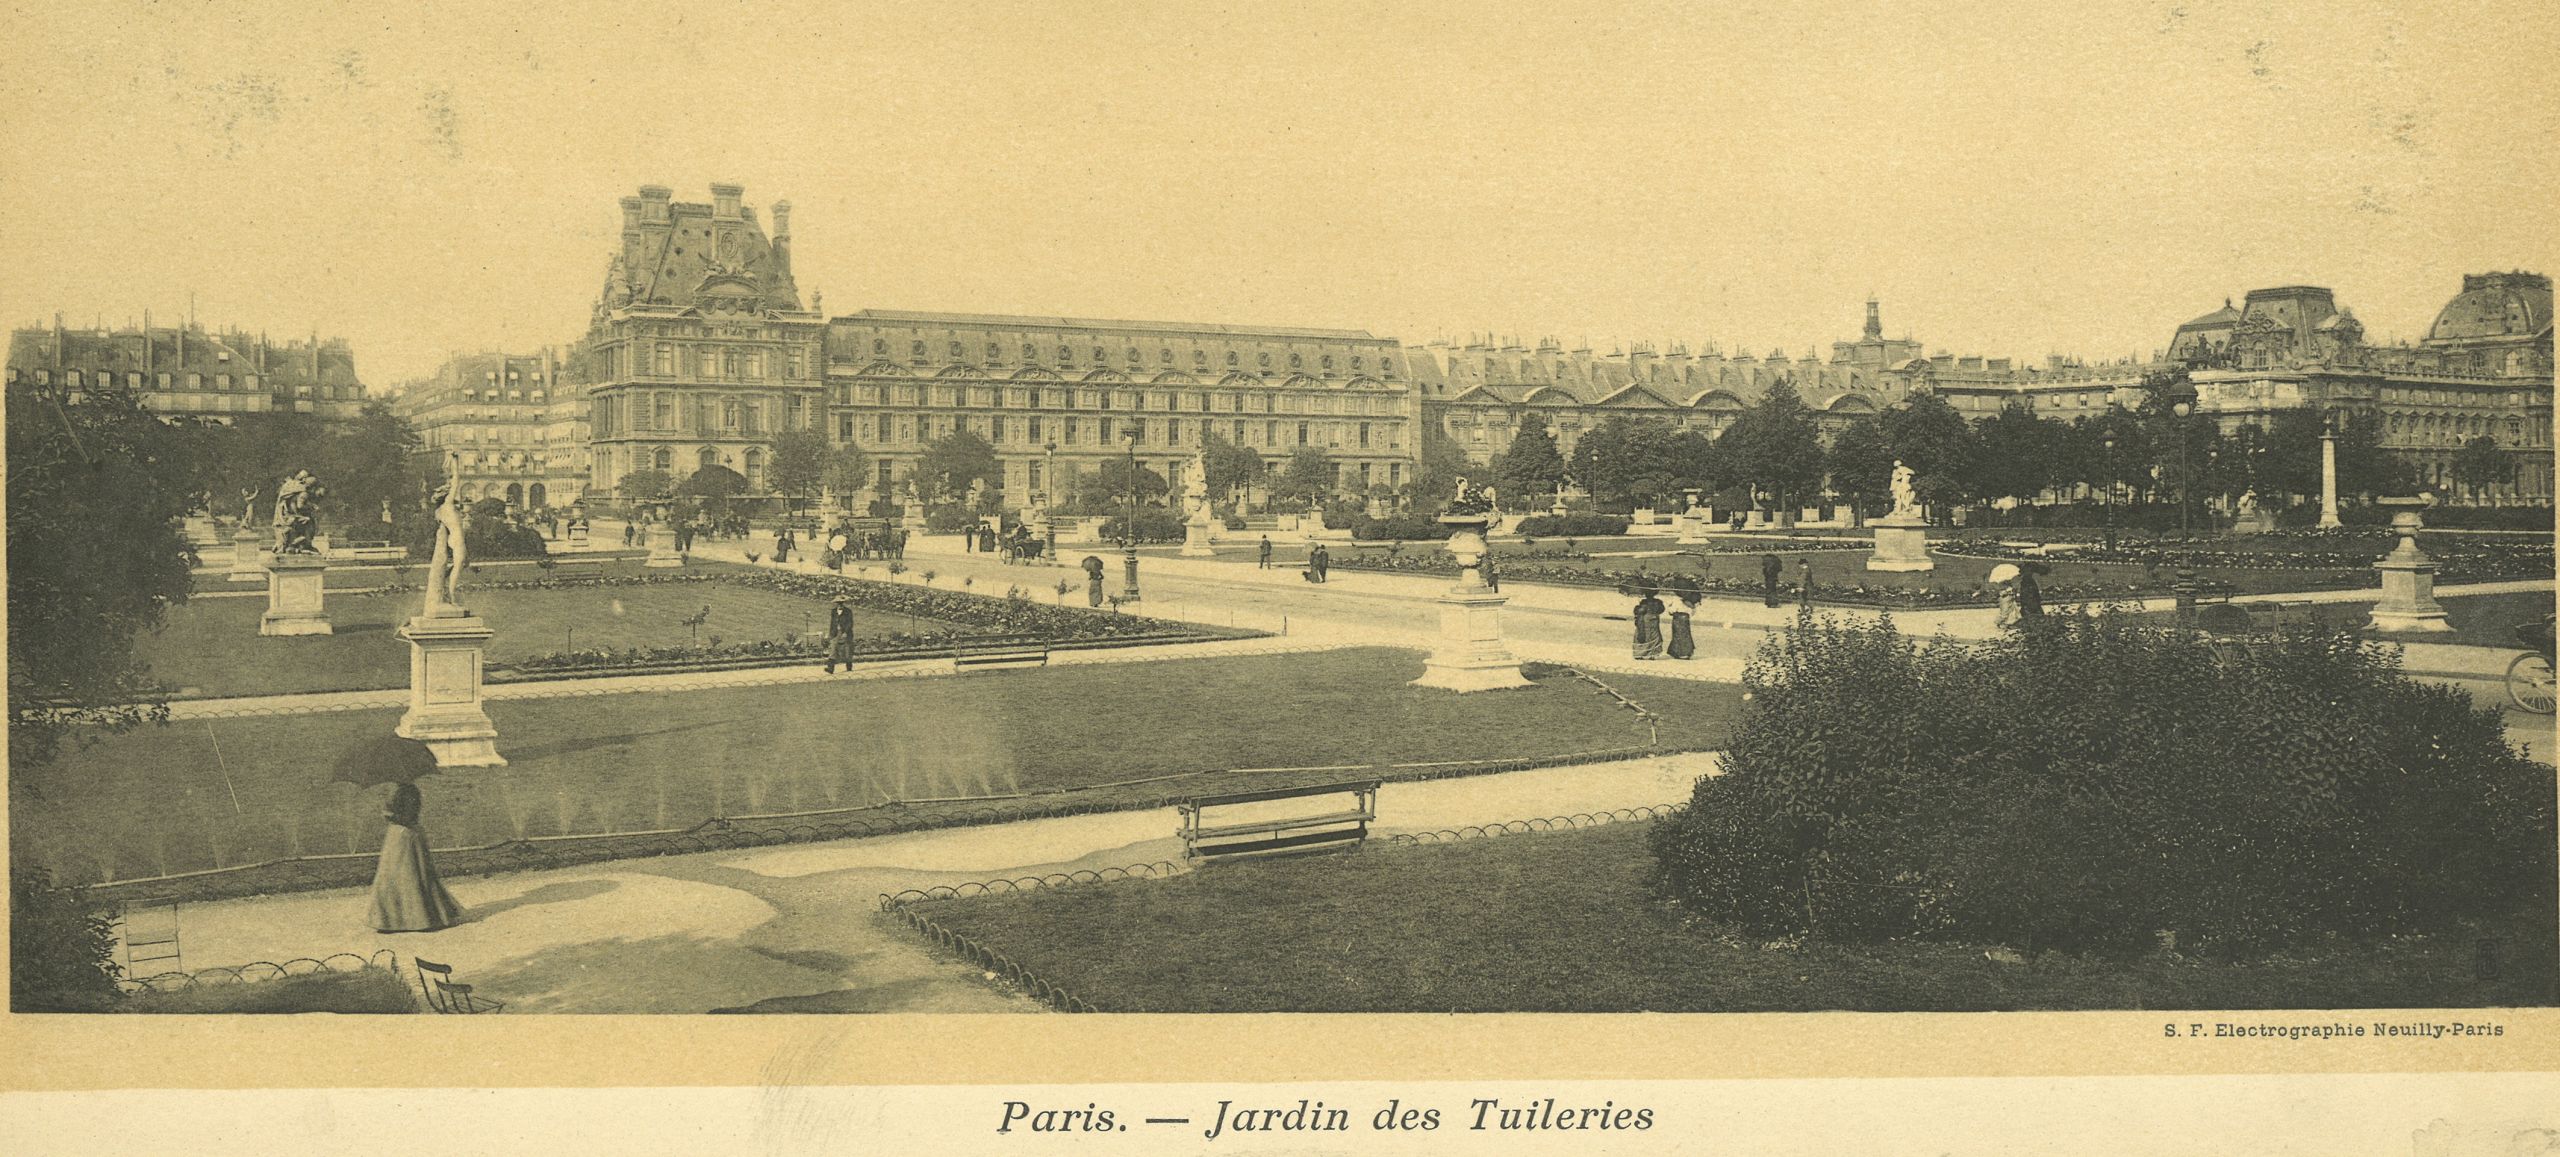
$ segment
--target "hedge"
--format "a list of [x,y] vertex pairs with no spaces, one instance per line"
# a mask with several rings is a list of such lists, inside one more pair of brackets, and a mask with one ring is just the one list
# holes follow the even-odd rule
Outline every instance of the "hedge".
[[1563,515],[1533,515],[1522,519],[1512,528],[1513,533],[1526,537],[1612,537],[1626,534],[1630,526],[1630,519],[1622,515],[1583,513],[1570,513]]
[[2408,934],[2436,934],[2553,905],[2553,779],[2507,744],[2500,713],[2475,707],[2462,690],[2407,679],[2393,649],[2314,629],[2268,636],[2244,653],[2218,655],[2189,636],[2119,616],[2049,618],[1992,643],[1919,645],[1885,622],[1845,624],[1806,617],[1764,646],[1744,675],[1751,704],[1723,759],[1724,775],[1699,781],[1690,807],[1651,836],[1665,897],[1711,921],[1750,933],[1872,942],[1910,936],[2128,955],[2173,939],[2180,949],[2236,958]]

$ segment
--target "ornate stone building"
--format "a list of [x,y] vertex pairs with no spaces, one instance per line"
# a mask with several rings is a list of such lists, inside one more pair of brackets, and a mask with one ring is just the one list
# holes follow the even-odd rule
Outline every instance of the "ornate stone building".
[[1407,482],[1415,459],[1416,396],[1398,343],[1358,331],[867,310],[830,319],[827,342],[832,441],[859,444],[874,457],[874,493],[898,489],[927,443],[963,428],[991,441],[1003,464],[1005,498],[1019,508],[1054,490],[1065,494],[1075,474],[1129,454],[1134,431],[1136,458],[1180,489],[1193,456],[1210,433],[1255,450],[1275,468],[1302,447],[1326,452],[1345,488]]
[[460,496],[467,502],[496,496],[519,508],[565,507],[578,501],[586,485],[589,456],[585,417],[588,404],[581,387],[564,382],[562,358],[552,349],[529,355],[491,353],[454,355],[430,378],[406,384],[392,405],[419,432],[425,449],[460,455]]
[[25,327],[13,332],[5,368],[9,385],[59,386],[75,394],[108,381],[140,393],[144,407],[165,416],[233,424],[241,415],[299,413],[331,419],[353,419],[367,400],[347,343],[341,339],[277,342],[237,331],[211,332],[192,325],[153,326],[147,316],[140,326],[117,329],[66,327],[58,315],[51,327]]
[[591,404],[591,489],[610,492],[630,472],[655,469],[680,479],[707,465],[720,464],[746,477],[749,495],[771,494],[765,475],[772,436],[786,429],[819,427],[825,406],[824,319],[802,305],[791,271],[788,202],[775,203],[770,238],[735,185],[712,185],[712,203],[674,202],[664,186],[647,186],[621,202],[624,225],[586,336],[569,358]]

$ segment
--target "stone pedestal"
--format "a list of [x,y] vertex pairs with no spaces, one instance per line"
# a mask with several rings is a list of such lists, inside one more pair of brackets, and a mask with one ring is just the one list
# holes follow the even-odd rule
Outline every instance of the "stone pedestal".
[[433,751],[440,766],[495,767],[507,764],[493,746],[497,731],[483,708],[483,658],[486,641],[495,634],[484,621],[458,608],[443,608],[443,614],[414,616],[398,633],[412,646],[411,695],[408,709],[395,728],[396,735],[421,741]]
[[1691,510],[1676,517],[1676,543],[1695,544],[1708,542],[1710,529],[1714,525],[1706,511]]
[[684,559],[677,549],[677,537],[675,527],[667,524],[652,524],[644,531],[649,554],[643,566],[650,568],[677,568],[684,566]]
[[1185,526],[1185,541],[1180,553],[1187,557],[1215,557],[1213,546],[1215,521],[1208,508],[1204,505],[1187,520]]
[[261,553],[269,538],[245,526],[233,536],[233,556],[228,577],[235,581],[251,581],[265,579],[266,573]]
[[[2379,632],[2446,632],[2452,630],[2443,607],[2432,597],[2434,564],[2417,546],[2415,535],[2420,527],[2420,515],[2412,508],[2394,514],[2393,527],[2402,537],[2397,547],[2378,564],[2383,593],[2372,612],[2366,629]],[[2409,500],[2384,499],[2384,505],[2398,505]]]
[[263,568],[268,580],[269,605],[260,622],[261,636],[331,635],[334,630],[324,611],[325,573],[329,565],[324,556],[295,553],[275,555]]
[[1934,570],[1934,562],[1927,550],[1927,523],[1919,518],[1895,515],[1875,520],[1870,525],[1874,543],[1871,556],[1865,563],[1865,570],[1879,572],[1928,572]]
[[577,525],[568,529],[568,540],[570,545],[574,547],[586,547],[590,544],[589,528],[584,525]]
[[2274,534],[2278,528],[2276,514],[2273,510],[2262,508],[2235,515],[2234,534],[2247,536]]
[[1490,517],[1481,515],[1444,515],[1438,520],[1453,530],[1449,548],[1463,568],[1458,583],[1438,599],[1441,610],[1441,636],[1422,676],[1412,685],[1445,689],[1461,693],[1531,686],[1520,671],[1520,661],[1509,651],[1500,626],[1500,609],[1508,599],[1483,584],[1481,559],[1486,549],[1484,534]]

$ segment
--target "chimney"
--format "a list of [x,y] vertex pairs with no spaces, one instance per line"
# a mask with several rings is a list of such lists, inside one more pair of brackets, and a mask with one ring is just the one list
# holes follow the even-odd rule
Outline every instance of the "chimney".
[[735,219],[741,216],[740,209],[743,192],[743,186],[716,183],[710,186],[714,199],[714,217],[720,219]]
[[646,224],[665,224],[669,219],[669,208],[672,192],[669,187],[658,185],[645,185],[639,189],[639,198],[642,203],[642,222]]
[[1864,332],[1864,341],[1882,341],[1882,333],[1879,301],[1871,296],[1866,303],[1866,318]]
[[790,219],[791,205],[788,200],[774,202],[772,209],[772,245],[776,267],[779,274],[786,277],[791,273]]

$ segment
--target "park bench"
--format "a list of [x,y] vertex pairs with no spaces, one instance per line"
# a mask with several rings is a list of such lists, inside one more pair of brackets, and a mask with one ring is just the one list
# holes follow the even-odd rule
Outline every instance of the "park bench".
[[960,653],[953,658],[955,671],[965,673],[970,671],[1033,667],[1045,667],[1049,657],[1048,647],[1038,645],[1023,645],[985,649]]
[[[1375,796],[1381,781],[1371,780],[1196,797],[1179,805],[1186,859],[1209,859],[1357,848],[1366,838],[1369,824],[1376,819]],[[1351,807],[1266,815],[1254,818],[1212,817],[1211,811],[1286,800],[1306,799],[1349,795]]]

